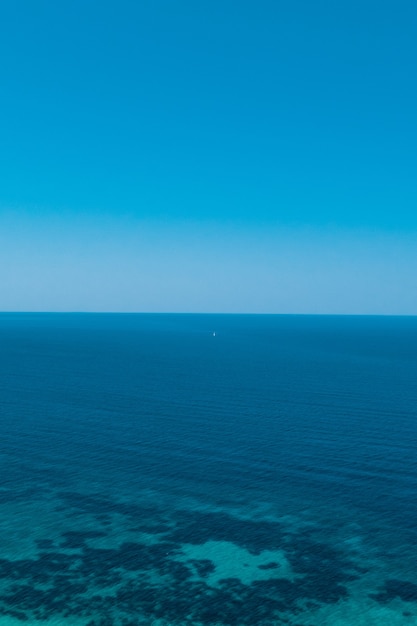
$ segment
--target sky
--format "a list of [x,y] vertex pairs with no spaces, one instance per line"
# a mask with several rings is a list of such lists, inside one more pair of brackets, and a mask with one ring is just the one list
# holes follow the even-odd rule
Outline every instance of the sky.
[[93,311],[372,314],[417,315],[417,5],[415,0],[117,0],[2,0],[0,12],[0,311]]

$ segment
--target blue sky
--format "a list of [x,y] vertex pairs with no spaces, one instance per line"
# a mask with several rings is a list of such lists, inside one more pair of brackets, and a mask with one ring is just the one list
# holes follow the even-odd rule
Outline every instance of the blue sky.
[[229,312],[417,314],[417,80],[417,4],[412,0],[265,1],[79,1],[5,0],[0,7],[0,310],[222,311]]

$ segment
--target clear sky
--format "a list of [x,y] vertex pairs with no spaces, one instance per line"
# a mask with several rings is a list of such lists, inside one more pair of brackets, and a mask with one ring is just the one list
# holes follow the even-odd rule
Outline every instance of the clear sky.
[[417,314],[417,3],[413,0],[62,0],[3,0],[0,5],[0,311],[144,311]]

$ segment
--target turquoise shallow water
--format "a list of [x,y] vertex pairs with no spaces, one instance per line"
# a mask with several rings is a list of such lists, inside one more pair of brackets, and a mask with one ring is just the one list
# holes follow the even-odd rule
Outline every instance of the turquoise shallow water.
[[0,625],[59,624],[66,626],[210,625],[371,626],[417,624],[417,458],[416,386],[417,318],[292,316],[4,314],[0,317],[0,388],[1,396],[0,489]]

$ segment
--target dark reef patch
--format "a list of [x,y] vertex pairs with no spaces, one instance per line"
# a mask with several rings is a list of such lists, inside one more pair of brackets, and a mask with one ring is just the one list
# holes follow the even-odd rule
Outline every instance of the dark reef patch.
[[286,555],[295,573],[302,575],[296,584],[300,594],[305,598],[319,603],[330,604],[346,598],[348,594],[346,584],[359,578],[353,564],[342,551],[336,547],[312,540],[309,532],[306,538],[301,531],[299,536],[291,536],[291,542],[287,540],[285,545]]
[[398,598],[406,602],[417,602],[417,584],[412,582],[394,579],[390,579],[385,582],[383,587],[378,594],[371,594],[370,597],[381,604],[386,604],[395,599]]
[[63,533],[64,541],[59,545],[64,548],[74,549],[78,549],[84,547],[86,540],[91,539],[105,537],[107,533],[96,531],[70,531]]
[[197,545],[212,541],[225,541],[234,543],[256,555],[265,550],[273,550],[281,547],[283,543],[283,532],[280,524],[267,521],[257,521],[240,519],[226,513],[215,512],[211,513],[205,513],[197,511],[183,512],[176,514],[176,526],[165,538],[179,544],[188,543]]
[[265,570],[277,569],[281,566],[278,563],[274,562],[270,562],[270,563],[258,565],[258,569]]
[[192,559],[187,561],[187,565],[193,567],[199,576],[203,578],[207,576],[211,573],[215,571],[215,565],[211,560],[207,559]]

